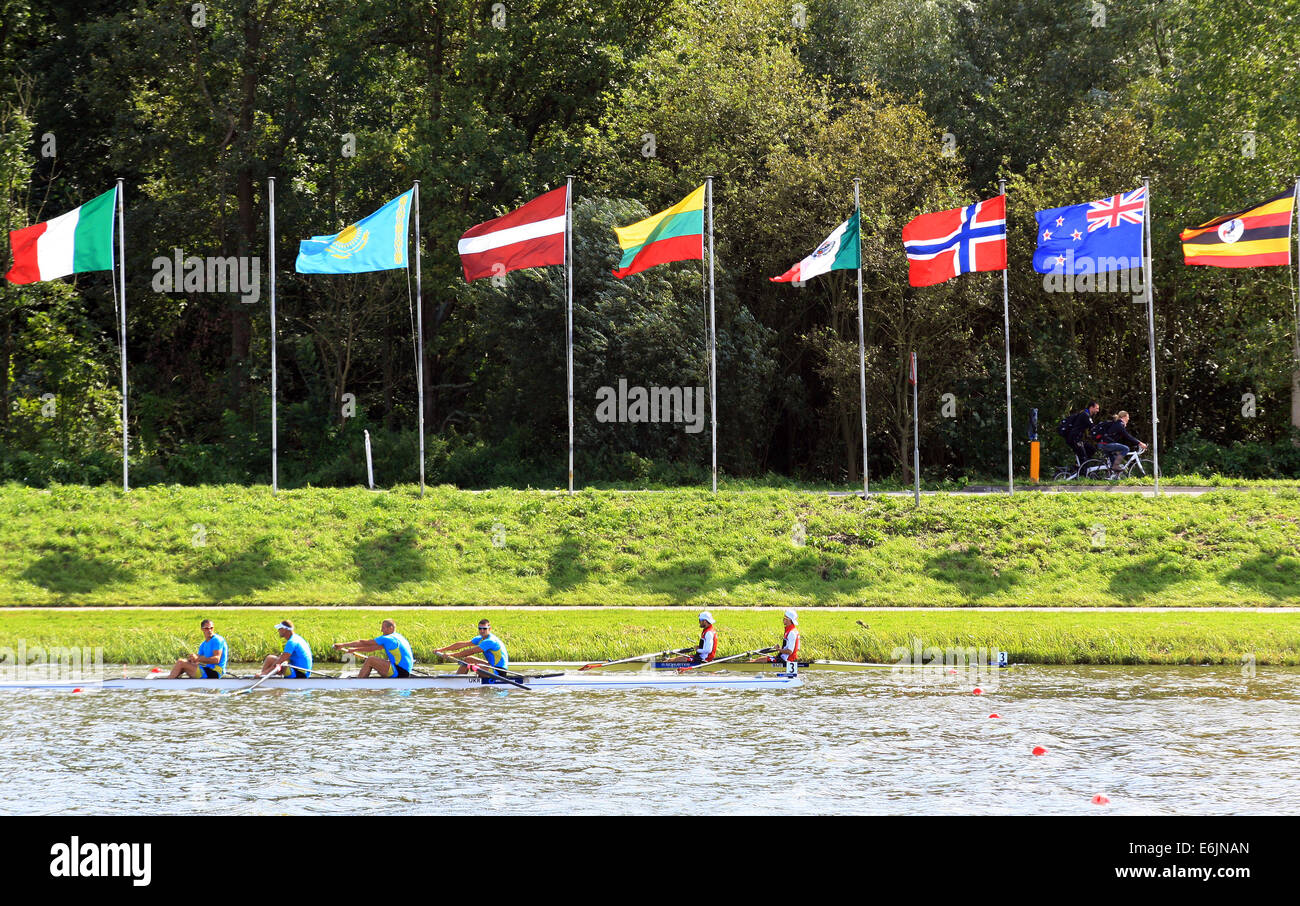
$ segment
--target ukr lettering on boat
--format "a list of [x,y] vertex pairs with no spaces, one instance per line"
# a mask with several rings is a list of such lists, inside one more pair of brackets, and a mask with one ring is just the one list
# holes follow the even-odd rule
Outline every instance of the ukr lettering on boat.
[[52,877],[130,877],[134,886],[141,887],[150,885],[151,879],[151,843],[81,843],[79,837],[72,836],[69,843],[56,843],[51,848],[50,873]]

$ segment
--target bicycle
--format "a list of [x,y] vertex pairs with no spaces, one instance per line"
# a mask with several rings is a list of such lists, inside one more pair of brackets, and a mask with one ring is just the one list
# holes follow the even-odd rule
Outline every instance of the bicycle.
[[1100,477],[1096,473],[1109,471],[1109,462],[1104,458],[1097,456],[1094,450],[1094,455],[1082,461],[1075,454],[1075,465],[1058,468],[1053,475],[1052,481],[1071,481],[1079,479],[1085,480],[1092,478]]
[[1146,455],[1146,450],[1131,450],[1123,459],[1119,473],[1115,476],[1115,480],[1121,480],[1127,478],[1156,477],[1156,471],[1153,460]]

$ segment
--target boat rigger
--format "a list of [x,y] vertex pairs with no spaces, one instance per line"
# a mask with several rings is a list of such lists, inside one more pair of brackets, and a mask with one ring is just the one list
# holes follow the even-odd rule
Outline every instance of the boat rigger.
[[516,682],[508,684],[472,673],[384,678],[376,677],[262,677],[255,682],[230,678],[202,679],[125,678],[99,681],[37,680],[0,681],[0,690],[35,689],[58,691],[202,691],[236,693],[242,690],[261,691],[358,691],[450,691],[479,689],[508,690],[517,686],[533,690],[700,689],[778,689],[799,687],[802,681],[796,673],[725,674],[717,673],[664,674],[656,671],[643,673],[561,673],[530,676],[520,673]]

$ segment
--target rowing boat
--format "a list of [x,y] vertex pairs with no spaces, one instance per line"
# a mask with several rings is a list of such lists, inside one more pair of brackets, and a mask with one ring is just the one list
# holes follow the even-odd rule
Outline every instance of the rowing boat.
[[[663,675],[648,672],[642,673],[581,674],[567,673],[524,676],[520,679],[530,690],[575,689],[579,690],[716,688],[729,689],[773,689],[798,687],[801,683],[800,676],[782,673],[743,674],[699,673]],[[271,677],[258,684],[256,691],[277,690],[391,690],[406,691],[479,689],[508,690],[515,687],[507,684],[485,683],[476,675],[442,674],[402,678],[295,678]],[[136,691],[168,691],[172,690],[235,691],[249,686],[250,681],[229,679],[199,679],[123,678],[98,681],[36,680],[0,681],[0,690],[13,689]]]

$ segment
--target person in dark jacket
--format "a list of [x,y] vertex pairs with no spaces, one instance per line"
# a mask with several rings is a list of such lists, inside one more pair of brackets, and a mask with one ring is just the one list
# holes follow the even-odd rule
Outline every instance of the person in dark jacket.
[[1098,448],[1101,452],[1111,454],[1111,480],[1118,477],[1124,457],[1128,455],[1132,447],[1137,447],[1141,451],[1145,451],[1147,445],[1129,433],[1126,427],[1130,419],[1129,412],[1120,410],[1111,420],[1095,426],[1093,430],[1093,437],[1098,443]]
[[1088,459],[1090,455],[1087,444],[1090,439],[1090,430],[1093,424],[1093,419],[1100,410],[1099,404],[1093,400],[1087,407],[1066,420],[1064,438],[1075,453],[1080,463]]

